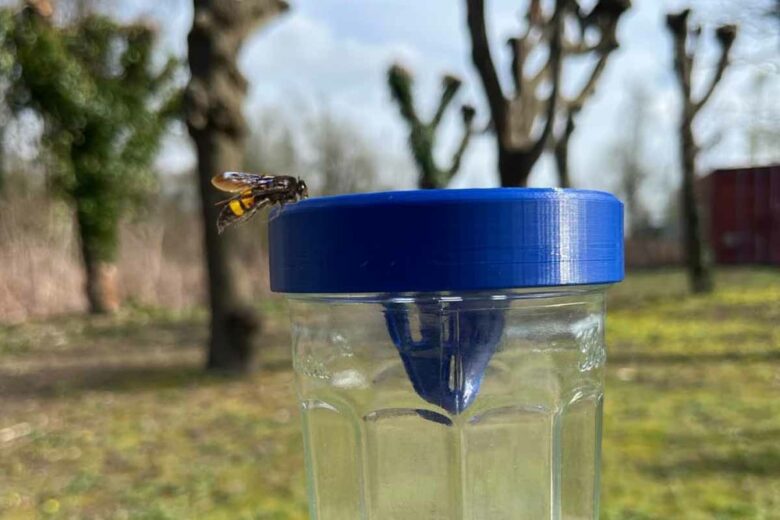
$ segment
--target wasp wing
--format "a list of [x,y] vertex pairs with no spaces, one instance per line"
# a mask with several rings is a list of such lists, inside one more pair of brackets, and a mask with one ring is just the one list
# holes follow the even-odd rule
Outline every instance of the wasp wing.
[[214,186],[222,191],[234,193],[255,189],[273,186],[274,182],[278,176],[256,174],[240,172],[224,172],[213,177],[211,181]]
[[273,196],[274,195],[288,193],[291,188],[272,186],[267,188],[258,188],[251,190],[244,190],[226,199],[216,202],[215,205],[220,206],[227,204],[235,200],[240,200],[249,197],[254,197],[260,199]]

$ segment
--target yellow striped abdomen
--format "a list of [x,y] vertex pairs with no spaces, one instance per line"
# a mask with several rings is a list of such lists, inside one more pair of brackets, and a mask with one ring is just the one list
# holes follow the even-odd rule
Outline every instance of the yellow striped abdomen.
[[255,201],[255,196],[249,195],[235,200],[230,201],[229,206],[233,214],[238,217],[242,216],[246,211],[251,209],[254,205]]
[[240,200],[234,200],[230,201],[229,206],[231,210],[235,216],[239,216],[243,215],[245,211]]

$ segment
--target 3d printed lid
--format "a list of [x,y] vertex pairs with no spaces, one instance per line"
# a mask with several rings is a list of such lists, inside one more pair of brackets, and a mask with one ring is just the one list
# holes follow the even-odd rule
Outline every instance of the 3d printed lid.
[[623,207],[619,200],[607,193],[583,190],[518,188],[404,191],[334,196],[309,199],[272,211],[269,228],[271,289],[276,292],[299,293],[388,293],[493,289],[612,283],[623,279]]

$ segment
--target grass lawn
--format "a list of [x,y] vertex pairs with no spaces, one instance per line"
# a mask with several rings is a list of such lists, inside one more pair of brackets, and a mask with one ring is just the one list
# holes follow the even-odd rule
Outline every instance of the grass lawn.
[[[200,369],[206,332],[203,312],[178,314],[134,308],[112,318],[67,317],[0,328],[0,519],[57,518],[156,519],[306,519],[302,447],[287,350],[286,324],[277,304],[270,303],[266,315],[268,336],[260,373],[244,379],[228,379],[203,374]],[[780,270],[724,270],[718,274],[719,292],[709,297],[688,297],[679,271],[637,273],[612,291],[608,322],[609,352],[602,487],[602,518],[612,520],[677,519],[780,519]]]

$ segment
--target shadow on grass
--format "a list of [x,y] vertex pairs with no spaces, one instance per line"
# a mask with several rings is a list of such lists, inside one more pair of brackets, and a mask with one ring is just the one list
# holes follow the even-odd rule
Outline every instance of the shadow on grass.
[[226,378],[207,374],[199,367],[194,365],[187,366],[83,366],[37,370],[19,374],[9,373],[0,373],[0,393],[6,398],[54,398],[73,397],[88,391],[134,392],[141,391],[158,391],[166,389],[218,383]]
[[202,320],[191,318],[173,320],[153,319],[144,316],[122,315],[115,316],[62,316],[44,321],[33,321],[10,325],[0,325],[0,356],[25,356],[30,358],[53,355],[86,356],[96,352],[118,352],[166,349],[181,350],[205,344],[208,339],[208,326]]
[[736,362],[753,363],[780,361],[780,350],[768,350],[770,351],[746,352],[694,353],[679,354],[675,353],[665,354],[633,353],[613,354],[609,356],[609,364],[639,364],[648,365],[718,363]]
[[780,447],[767,447],[762,449],[741,451],[735,450],[730,453],[701,453],[694,456],[688,456],[667,462],[644,466],[642,469],[657,478],[677,478],[689,476],[693,477],[714,474],[723,474],[746,475],[769,477],[780,477]]
[[82,335],[85,340],[130,342],[140,346],[147,344],[156,345],[162,343],[168,346],[183,347],[204,343],[208,338],[208,332],[207,325],[194,321],[184,322],[154,323],[144,324],[133,323],[98,325],[92,325],[84,328]]
[[[676,447],[681,447],[687,449],[700,449],[704,446],[731,444],[738,442],[743,444],[748,443],[758,444],[759,443],[775,441],[780,438],[780,428],[772,427],[770,428],[741,428],[731,431],[715,430],[706,434],[697,434],[677,433],[666,435],[665,440]],[[776,452],[780,457],[780,443]]]
[[[224,374],[204,371],[202,360],[193,358],[165,364],[131,365],[119,363],[107,365],[97,364],[68,366],[60,368],[49,368],[16,373],[12,370],[0,370],[0,395],[3,399],[24,398],[52,399],[77,397],[86,392],[112,392],[116,393],[137,392],[155,392],[173,389],[218,385],[231,382],[242,377],[251,377],[251,375]],[[259,361],[257,374],[287,370],[291,368],[289,359],[273,359],[266,361]]]

